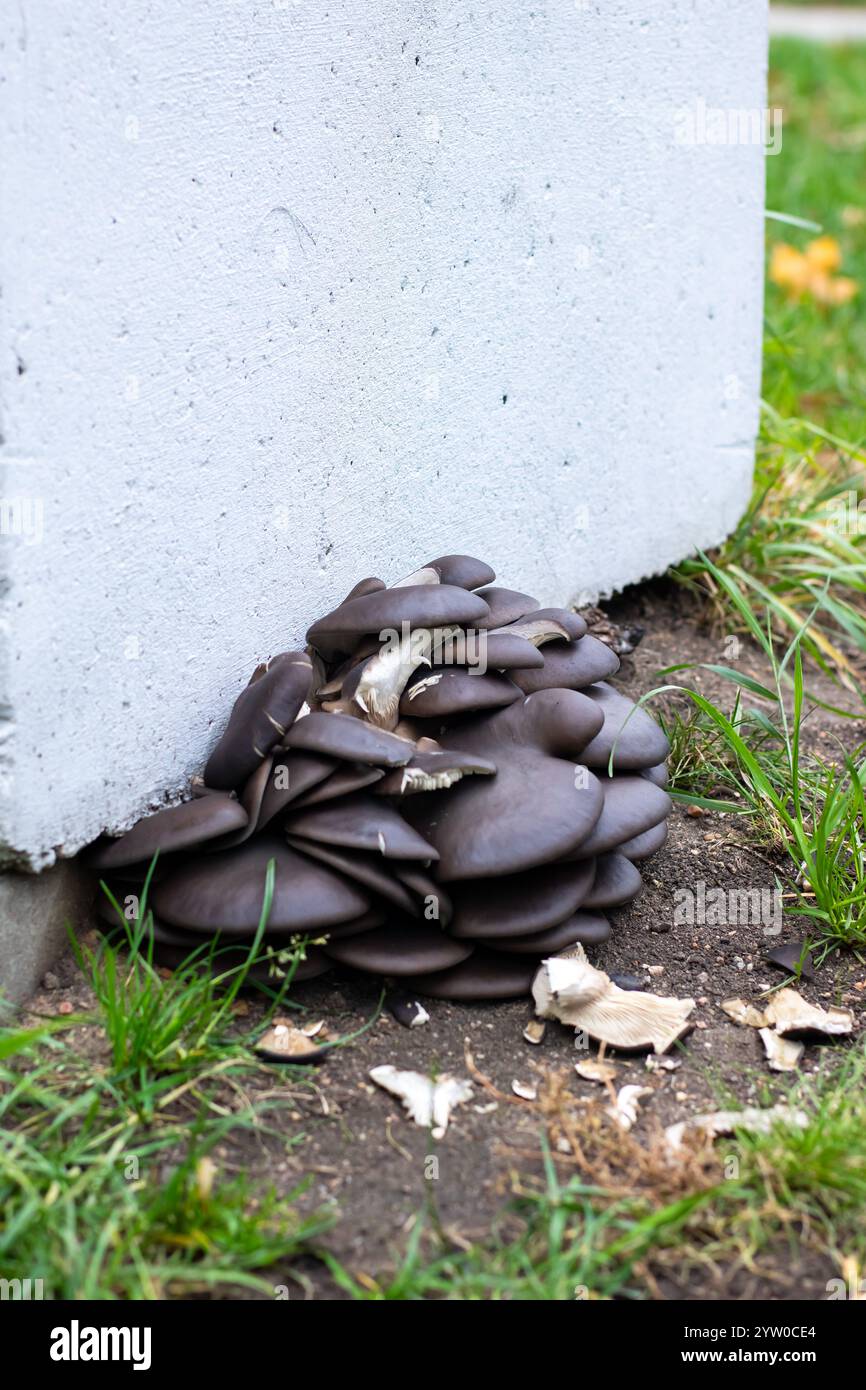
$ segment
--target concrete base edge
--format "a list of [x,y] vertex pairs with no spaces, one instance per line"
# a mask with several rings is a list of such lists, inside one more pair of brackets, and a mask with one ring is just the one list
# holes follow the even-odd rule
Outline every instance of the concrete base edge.
[[79,926],[87,914],[94,892],[92,877],[75,861],[65,860],[38,875],[10,872],[0,873],[0,991],[5,1000],[20,1003],[27,999],[38,986],[45,972],[65,950],[67,925]]

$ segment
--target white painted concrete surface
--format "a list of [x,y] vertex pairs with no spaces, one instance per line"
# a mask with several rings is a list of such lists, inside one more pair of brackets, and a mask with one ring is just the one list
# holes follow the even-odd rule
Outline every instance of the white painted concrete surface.
[[706,111],[761,110],[765,101],[766,9],[754,0],[583,1],[371,0],[86,0],[22,0],[5,14],[0,160],[3,182],[3,696],[1,840],[10,859],[39,868],[175,793],[201,765],[254,662],[300,640],[307,623],[369,572],[391,581],[436,552],[465,550],[492,561],[506,581],[553,603],[616,589],[724,536],[748,498],[757,408],[762,274],[763,150],[751,140],[720,144],[707,132]]

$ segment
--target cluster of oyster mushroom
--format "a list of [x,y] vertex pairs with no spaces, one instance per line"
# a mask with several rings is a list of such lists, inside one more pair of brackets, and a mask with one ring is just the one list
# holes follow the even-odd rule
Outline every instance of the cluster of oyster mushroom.
[[[260,921],[267,864],[275,860],[274,895],[254,976],[278,981],[304,948],[294,979],[309,979],[335,966],[410,980],[417,993],[453,999],[493,999],[527,994],[540,959],[574,946],[601,944],[611,931],[603,911],[632,899],[642,888],[637,864],[664,843],[670,800],[665,790],[668,743],[654,719],[606,683],[620,662],[574,611],[542,607],[526,594],[495,586],[493,570],[472,557],[448,554],[389,587],[375,577],[361,581],[334,610],[311,625],[305,650],[282,653],[255,670],[188,801],[147,816],[120,838],[100,842],[91,858],[119,900],[134,901],[153,855],[160,851],[150,895],[156,955],[170,965],[217,935],[220,967],[248,950]],[[110,920],[114,911],[104,897],[101,912]]]

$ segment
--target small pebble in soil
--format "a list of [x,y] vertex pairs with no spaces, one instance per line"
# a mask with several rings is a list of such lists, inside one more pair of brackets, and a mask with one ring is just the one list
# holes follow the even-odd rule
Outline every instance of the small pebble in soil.
[[42,987],[47,991],[52,991],[60,988],[60,981],[58,976],[52,971],[48,971],[44,976],[42,982]]
[[627,991],[642,991],[645,986],[645,981],[639,977],[632,974],[617,972],[609,972],[609,977],[612,982],[620,988]]

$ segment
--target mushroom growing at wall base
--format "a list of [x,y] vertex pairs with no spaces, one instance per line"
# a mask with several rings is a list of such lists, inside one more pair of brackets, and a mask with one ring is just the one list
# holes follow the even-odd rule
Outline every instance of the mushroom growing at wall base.
[[[578,946],[592,948],[611,934],[607,912],[637,896],[642,886],[638,863],[663,844],[671,802],[665,790],[667,742],[655,720],[609,684],[619,660],[573,610],[542,608],[532,596],[496,584],[492,568],[466,555],[436,557],[390,587],[378,578],[362,579],[336,607],[309,627],[306,650],[282,652],[254,671],[188,800],[144,818],[122,837],[99,841],[88,857],[119,901],[136,901],[153,855],[160,852],[149,895],[155,957],[170,965],[216,938],[219,963],[240,961],[257,935],[268,864],[274,863],[274,893],[253,977],[280,981],[285,962],[303,948],[295,979],[308,979],[334,968],[409,979],[414,993],[457,1000],[496,999],[527,994],[541,960]],[[99,914],[110,923],[114,911],[102,896]]]

